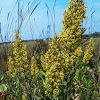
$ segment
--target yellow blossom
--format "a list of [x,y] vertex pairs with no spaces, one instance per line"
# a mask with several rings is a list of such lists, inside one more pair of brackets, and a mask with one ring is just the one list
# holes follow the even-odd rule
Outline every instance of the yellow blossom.
[[22,96],[22,100],[26,100],[24,93]]
[[7,64],[8,62],[8,69],[11,74],[9,74],[13,77],[15,77],[18,72],[20,74],[21,72],[22,76],[24,76],[24,73],[21,71],[24,71],[27,66],[28,68],[28,61],[27,56],[26,47],[23,42],[19,36],[19,30],[15,30],[15,42],[11,45],[13,45],[13,56],[14,56],[12,59],[10,55]]
[[92,39],[91,37],[89,44],[89,46],[88,44],[84,53],[83,61],[86,65],[87,63],[88,65],[89,61],[93,55],[92,53],[94,45],[93,37]]
[[34,55],[31,59],[31,75],[33,76],[33,80],[37,80],[38,76],[39,70],[36,64],[36,59],[35,61]]
[[[68,11],[65,10],[63,14],[64,18],[64,20],[60,23],[63,23],[63,29],[59,34],[59,36],[56,34],[49,43],[49,48],[45,55],[41,57],[41,64],[44,70],[46,71],[45,76],[46,76],[44,86],[45,86],[47,90],[46,91],[47,96],[50,95],[55,97],[55,93],[57,97],[58,94],[59,96],[59,87],[55,87],[61,84],[62,80],[63,80],[65,75],[66,75],[66,78],[68,77],[67,74],[68,75],[72,67],[74,67],[75,62],[77,61],[82,54],[82,45],[83,41],[82,36],[86,30],[84,29],[86,28],[82,28],[82,24],[84,19],[86,18],[85,13],[86,15],[86,11],[85,9],[86,7],[83,1],[84,0],[70,0],[70,5],[68,7]],[[48,85],[52,85],[52,91],[48,91]]]

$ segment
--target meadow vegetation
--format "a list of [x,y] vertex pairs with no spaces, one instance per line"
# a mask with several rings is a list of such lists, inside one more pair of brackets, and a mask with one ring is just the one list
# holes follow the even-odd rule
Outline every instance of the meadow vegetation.
[[12,43],[5,44],[0,45],[0,100],[79,100],[100,100],[100,37],[92,38],[90,37],[83,39],[86,29],[82,26],[83,22],[86,17],[86,11],[87,5],[84,4],[83,0],[70,0],[69,6],[68,7],[68,11],[65,10],[63,14],[64,17],[62,30],[59,34],[55,34],[55,38],[54,36],[49,42],[46,40],[39,40],[35,41],[35,40],[28,42],[23,42],[19,35],[20,31],[19,29],[15,30],[15,41]]

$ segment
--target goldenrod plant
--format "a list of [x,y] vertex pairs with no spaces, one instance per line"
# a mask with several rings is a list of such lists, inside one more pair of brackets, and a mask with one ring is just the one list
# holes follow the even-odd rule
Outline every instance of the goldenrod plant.
[[34,55],[31,59],[31,72],[32,78],[33,80],[37,80],[39,72],[39,68],[37,67],[35,58]]
[[[45,79],[44,88],[45,86],[47,90],[45,92],[46,95],[50,97],[56,98],[59,94],[60,93],[59,86],[64,78],[65,76],[66,80],[70,74],[71,69],[75,66],[76,61],[79,60],[79,57],[82,56],[83,51],[82,50],[82,45],[84,42],[82,37],[84,33],[87,30],[84,28],[82,28],[83,20],[87,17],[85,16],[86,12],[87,5],[84,4],[83,0],[70,0],[70,5],[68,7],[68,11],[65,10],[63,16],[64,16],[64,20],[62,21],[63,25],[63,29],[60,33],[59,36],[57,35],[53,38],[52,39],[49,44],[49,48],[45,55],[41,57],[41,64],[43,68],[46,72],[45,73]],[[75,76],[78,77],[77,75]],[[77,73],[77,71],[75,72]]]
[[15,77],[18,75],[16,74],[21,74],[23,77],[24,75],[25,68],[29,67],[28,66],[28,62],[26,49],[26,45],[24,45],[24,44],[20,37],[19,36],[19,30],[15,30],[15,42],[11,45],[13,45],[13,55],[14,57],[9,56],[8,63],[8,70],[10,74],[10,76]]
[[77,84],[78,81],[79,69],[76,69],[75,78]]
[[94,44],[93,38],[91,38],[89,42],[89,45],[86,46],[86,50],[85,50],[83,59],[83,63],[88,64],[89,62],[89,61],[93,55],[92,52],[93,52]]
[[[10,90],[14,91],[13,94],[16,95],[16,99],[21,100],[21,99],[23,100],[27,99],[30,100],[34,97],[31,96],[35,96],[36,92],[35,91],[39,90],[36,86],[40,85],[37,83],[39,75],[39,68],[37,66],[36,61],[34,55],[31,59],[31,65],[29,68],[28,63],[29,65],[27,57],[26,44],[25,46],[19,35],[19,30],[15,30],[15,42],[13,44],[13,57],[9,56],[8,63],[8,68],[9,76],[12,77],[12,81],[16,81],[14,82],[9,83],[12,85],[14,85],[14,87]],[[30,88],[33,88],[31,91]]]
[[22,100],[26,100],[25,95],[24,93],[22,96]]
[[[68,58],[70,62],[69,66],[72,67],[73,67],[74,62],[77,60],[78,60],[79,56],[81,56],[82,52],[83,52],[82,49],[82,45],[83,41],[82,36],[84,34],[85,30],[85,28],[82,28],[82,24],[84,19],[87,17],[85,16],[86,12],[85,8],[86,8],[88,7],[84,4],[83,0],[70,0],[70,5],[68,7],[68,11],[65,10],[63,16],[64,14],[64,20],[62,21],[63,25],[63,29],[65,29],[61,31],[59,37],[60,35],[61,40],[60,38],[61,42],[61,46],[63,50],[63,57],[67,60]],[[67,67],[68,69],[68,64],[66,65]],[[68,61],[65,63],[69,63]]]
[[52,98],[52,95],[54,98],[56,94],[56,96],[58,95],[60,91],[59,86],[61,83],[62,78],[63,80],[64,75],[62,71],[63,67],[61,66],[64,66],[64,61],[60,62],[61,60],[61,53],[60,53],[58,48],[59,44],[59,42],[58,44],[59,40],[57,36],[56,38],[52,38],[52,39],[49,45],[50,47],[49,49],[44,56],[44,58],[42,54],[41,59],[42,64],[41,62],[41,64],[43,68],[46,72],[45,74],[44,72],[44,74],[46,78],[44,85],[45,88],[46,86],[46,89],[45,94],[50,97]]
[[[29,60],[28,60],[27,56],[26,47],[21,39],[19,35],[19,30],[15,30],[15,40],[13,44],[13,55],[9,56],[7,64],[8,64],[8,71],[9,73],[2,75],[0,75],[0,81],[2,81],[0,86],[0,90],[1,96],[6,92],[8,94],[3,96],[6,96],[7,100],[38,100],[77,100],[75,99],[84,100],[99,100],[100,98],[100,75],[100,71],[99,64],[96,63],[93,57],[92,51],[94,50],[94,42],[93,38],[90,39],[89,44],[84,46],[84,42],[83,35],[86,30],[83,26],[83,22],[86,17],[85,15],[87,6],[84,4],[83,0],[70,0],[68,8],[68,10],[63,12],[64,20],[62,21],[63,25],[63,29],[62,30],[59,34],[55,34],[55,37],[52,38],[49,43],[44,52],[38,48],[33,50]],[[1,84],[4,83],[7,82],[7,84]],[[34,51],[34,56],[33,54]],[[40,58],[41,55],[41,60]]]

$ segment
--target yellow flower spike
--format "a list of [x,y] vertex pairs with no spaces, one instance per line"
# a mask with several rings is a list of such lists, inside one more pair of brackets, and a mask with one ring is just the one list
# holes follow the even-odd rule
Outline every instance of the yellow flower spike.
[[25,94],[22,95],[22,100],[26,100]]
[[21,71],[24,71],[26,66],[27,68],[28,66],[28,61],[27,56],[26,47],[23,42],[19,36],[19,30],[15,30],[15,41],[16,42],[12,43],[14,49],[13,50],[13,55],[14,57],[13,58],[9,57],[8,65],[8,69],[10,72],[11,74],[12,72],[12,76],[15,77],[17,72],[20,73],[22,73],[23,76],[25,74]]
[[92,52],[94,47],[94,43],[93,38],[91,38],[89,44],[90,45],[87,45],[85,53],[84,51],[83,63],[88,64],[90,59],[91,59],[93,55]]
[[76,73],[75,78],[77,84],[78,82],[78,81],[79,69],[76,69],[76,72],[75,75]]
[[39,70],[36,64],[36,59],[35,61],[34,55],[31,59],[31,75],[32,75],[34,80],[37,80],[38,76]]
[[58,95],[60,91],[59,92],[59,87],[57,85],[56,87],[53,91],[53,96],[57,96]]
[[[86,30],[84,29],[86,28],[82,28],[83,20],[87,17],[85,16],[86,12],[85,7],[86,9],[86,7],[83,1],[84,0],[70,0],[70,5],[68,7],[68,11],[65,10],[63,14],[64,18],[64,20],[60,23],[63,23],[63,30],[59,33],[59,37],[58,37],[57,33],[55,37],[53,37],[49,44],[49,48],[47,52],[45,53],[44,57],[41,57],[41,64],[43,68],[46,72],[45,74],[46,78],[45,77],[45,82],[44,86],[45,86],[47,90],[46,94],[50,96],[55,96],[55,94],[57,94],[56,97],[59,93],[59,92],[57,93],[59,87],[55,88],[51,88],[55,90],[53,91],[48,91],[48,85],[52,85],[51,84],[55,87],[59,85],[62,81],[65,75],[67,76],[69,73],[72,67],[74,67],[74,64],[79,58],[82,54],[82,43],[83,41],[82,36]],[[55,79],[56,83],[54,81]]]

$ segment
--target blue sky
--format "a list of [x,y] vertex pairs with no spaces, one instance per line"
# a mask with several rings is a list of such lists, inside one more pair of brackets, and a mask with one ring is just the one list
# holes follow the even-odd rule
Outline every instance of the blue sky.
[[[49,31],[49,28],[47,28],[48,24],[50,26],[50,37],[53,37],[54,35],[54,30],[53,26],[54,22],[54,12],[53,8],[54,6],[55,0],[37,0],[31,9],[29,13],[29,14],[27,14],[26,18],[23,23],[21,29],[21,34],[20,32],[21,37],[23,40],[27,40],[32,39],[32,35],[33,37],[33,39],[46,38],[49,36],[49,34],[46,32]],[[17,5],[19,5],[15,2],[18,0],[0,0],[0,12],[1,10],[0,16],[1,28],[1,32],[3,36],[3,41],[5,36],[9,37],[7,38],[9,39],[5,41],[14,41],[14,30],[17,29],[18,23],[18,10],[17,12],[18,8]],[[94,11],[94,13],[92,17],[92,32],[98,31],[96,32],[99,32],[100,30],[100,25],[99,27],[100,20],[99,22],[100,16],[100,0],[84,0],[85,3],[88,7],[87,11],[87,15],[85,16],[88,16],[86,20],[84,20],[84,24],[82,25],[88,30],[84,33],[87,34],[89,34],[91,31],[91,15]],[[65,9],[66,11],[69,4],[69,0],[56,0],[55,9],[55,32],[59,34],[59,33],[62,29],[63,24],[61,22],[63,19],[63,13]],[[22,16],[24,16],[25,13],[28,9],[28,4],[29,2],[29,6],[36,0],[20,0],[20,9],[22,8],[22,4],[23,6]],[[37,7],[31,16],[29,21],[28,22],[27,21],[29,17],[30,13],[31,13],[34,8],[40,1],[40,3],[38,7]],[[47,10],[48,9],[49,20],[48,21]],[[8,12],[9,14],[8,20],[7,21]],[[49,9],[47,8],[46,4],[48,5]],[[21,16],[19,21],[21,22]],[[1,39],[0,37],[0,41],[1,43]],[[8,36],[7,34],[8,32]],[[27,22],[27,25],[26,24]]]

